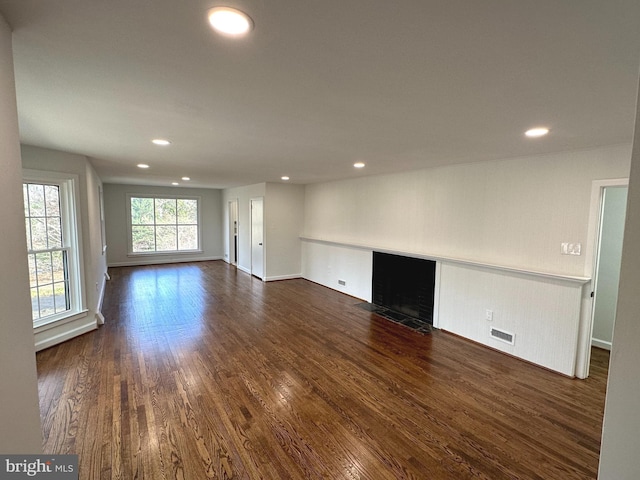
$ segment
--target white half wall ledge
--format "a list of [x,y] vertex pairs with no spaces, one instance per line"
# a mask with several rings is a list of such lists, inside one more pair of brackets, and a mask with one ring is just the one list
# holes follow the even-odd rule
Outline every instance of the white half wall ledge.
[[591,281],[591,277],[574,276],[526,269],[509,266],[487,263],[467,259],[455,258],[422,252],[415,252],[401,251],[378,246],[326,239],[317,238],[306,236],[300,236],[301,241],[354,248],[358,249],[398,255],[437,261],[444,263],[457,264],[512,273],[558,280],[564,282],[582,285]]
[[[433,255],[307,237],[303,237],[303,276],[307,279],[341,292],[335,284],[335,278],[347,278],[347,284],[358,290],[354,296],[370,302],[372,297],[372,252],[377,251],[436,261],[437,273],[434,303],[434,327],[444,330],[537,365],[567,376],[583,378],[580,368],[584,362],[578,360],[579,352],[586,352],[591,340],[578,335],[584,329],[582,322],[582,309],[588,310],[591,304],[586,291],[591,281],[587,278],[548,273]],[[513,346],[500,342],[490,336],[489,326],[515,334],[516,341]],[[492,321],[486,319],[486,310],[492,310]]]
[[[582,290],[581,285],[552,278],[546,278],[461,264],[443,263],[441,271],[439,309],[440,328],[570,377],[575,377]],[[490,327],[515,334],[515,343],[511,345],[493,339],[489,334]],[[487,309],[492,311],[492,318],[489,322],[484,316]]]

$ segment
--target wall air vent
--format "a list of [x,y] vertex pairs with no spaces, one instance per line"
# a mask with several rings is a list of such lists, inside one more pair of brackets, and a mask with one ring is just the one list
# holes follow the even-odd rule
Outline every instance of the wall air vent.
[[515,334],[510,333],[490,326],[490,336],[498,340],[502,341],[511,345],[514,345],[515,341]]

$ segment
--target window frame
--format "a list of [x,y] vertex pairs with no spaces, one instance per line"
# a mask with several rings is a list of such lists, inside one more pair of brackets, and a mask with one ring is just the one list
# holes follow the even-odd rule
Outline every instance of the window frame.
[[[74,174],[23,169],[23,184],[56,185],[59,189],[60,208],[63,249],[67,251],[67,260],[69,280],[70,309],[33,320],[33,325],[35,329],[83,314],[87,311],[85,307],[86,303],[84,285],[84,271],[82,245],[82,227],[78,204],[78,192],[79,176]],[[32,250],[28,249],[25,224],[25,244],[28,255]]]
[[[175,194],[160,194],[138,193],[126,193],[127,236],[127,257],[162,256],[178,256],[203,253],[202,244],[202,237],[201,208],[202,202],[200,196],[195,196]],[[172,250],[137,252],[133,252],[133,230],[131,210],[131,202],[132,198],[151,198],[155,200],[195,200],[197,203],[197,234],[198,248],[187,250]],[[155,218],[152,226],[156,227],[161,226],[168,226],[165,224],[161,224],[155,223]]]

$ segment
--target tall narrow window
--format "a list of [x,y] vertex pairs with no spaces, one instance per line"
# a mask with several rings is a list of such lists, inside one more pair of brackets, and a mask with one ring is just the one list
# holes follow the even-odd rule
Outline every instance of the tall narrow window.
[[136,254],[153,253],[186,252],[199,251],[199,225],[198,198],[167,198],[140,196],[129,196],[130,210],[130,252]]
[[32,309],[32,318],[36,326],[72,315],[80,310],[79,271],[77,248],[77,225],[75,215],[72,180],[36,180],[26,177],[23,187],[26,235]]
[[60,204],[60,189],[58,185],[45,185],[30,183],[24,183],[23,188],[25,204],[25,212],[33,320],[36,320],[47,316],[70,310],[68,263],[67,257],[68,251],[63,245],[63,240]]

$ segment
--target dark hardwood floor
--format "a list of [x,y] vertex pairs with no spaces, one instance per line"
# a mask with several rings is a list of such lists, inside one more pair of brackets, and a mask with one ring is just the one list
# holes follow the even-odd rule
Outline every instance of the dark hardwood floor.
[[569,379],[440,331],[424,336],[354,306],[360,301],[304,280],[264,283],[219,261],[165,266],[111,268],[103,311],[107,323],[98,330],[37,354],[45,453],[79,453],[81,479],[372,479],[596,479],[609,352],[594,349],[590,379]]

